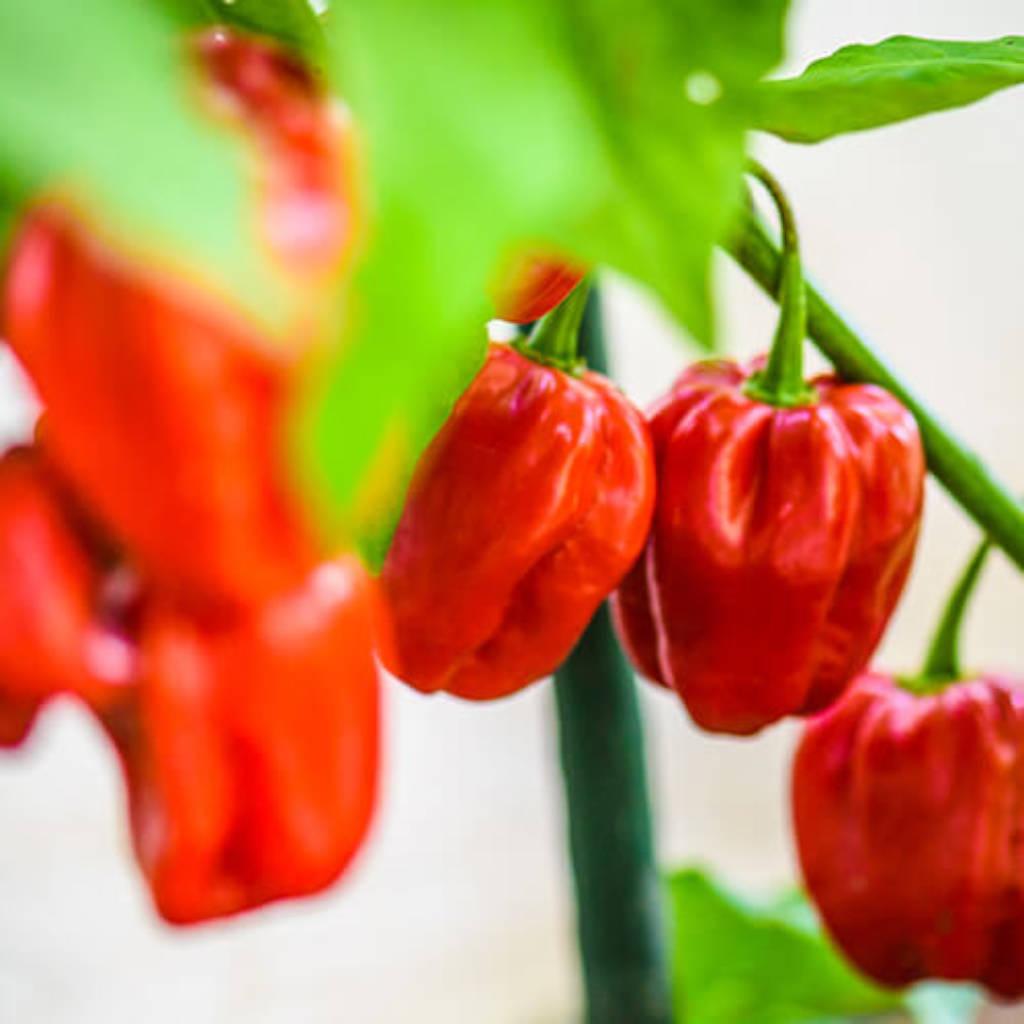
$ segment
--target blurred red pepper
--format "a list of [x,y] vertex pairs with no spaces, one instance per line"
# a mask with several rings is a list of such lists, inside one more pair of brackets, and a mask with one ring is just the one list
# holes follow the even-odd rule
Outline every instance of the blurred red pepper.
[[[295,364],[312,323],[303,325],[290,346],[278,347],[230,309],[182,280],[151,272],[125,259],[56,207],[44,204],[29,213],[13,243],[3,305],[6,336],[35,384],[48,413],[48,453],[98,515],[152,574],[189,593],[239,601],[260,600],[297,583],[321,557],[288,485],[282,422],[290,396]],[[338,266],[348,228],[342,134],[325,98],[300,68],[272,45],[218,31],[199,38],[196,48],[205,75],[207,104],[254,139],[259,158],[261,234],[273,253],[310,289],[310,309],[321,299],[327,274]]]
[[793,811],[798,851],[806,884],[834,938],[854,963],[882,984],[901,986],[926,977],[979,981],[1005,999],[1024,996],[1024,695],[1020,682],[990,674],[963,674],[958,652],[961,623],[991,547],[987,540],[975,552],[948,599],[921,674],[911,678],[864,674],[837,705],[807,725],[793,767]]
[[896,399],[876,386],[845,384],[826,376],[804,385],[801,366],[804,331],[803,284],[787,207],[787,261],[781,326],[766,367],[743,368],[727,360],[702,363],[688,369],[649,417],[660,488],[648,547],[615,598],[616,620],[626,648],[641,673],[677,690],[697,724],[712,731],[749,734],[787,714],[804,714],[827,706],[863,667],[878,642],[907,578],[919,529],[926,466],[915,421]]
[[565,299],[582,280],[585,270],[578,265],[547,257],[532,256],[521,259],[504,275],[495,300],[497,318],[516,323],[528,323],[540,319]]
[[[353,557],[325,564],[296,504],[284,469],[283,418],[310,323],[302,324],[286,351],[183,281],[154,274],[114,253],[54,206],[30,212],[16,240],[5,291],[6,333],[40,392],[46,415],[37,446],[46,458],[17,453],[0,460],[0,561],[8,585],[0,598],[0,744],[14,745],[26,735],[38,706],[55,692],[74,692],[91,704],[118,749],[126,776],[135,849],[161,915],[174,923],[194,922],[317,891],[338,877],[364,838],[374,804],[378,754],[378,686],[372,636],[384,637],[375,586]],[[325,98],[305,73],[274,47],[217,31],[197,41],[210,105],[249,132],[260,156],[261,230],[265,242],[309,291],[311,315],[340,259],[346,226],[344,142]],[[83,508],[66,507],[63,477]],[[100,528],[71,512],[101,519]]]
[[378,755],[378,678],[370,640],[375,618],[375,587],[356,559],[350,557],[320,566],[301,588],[227,622],[205,621],[156,594],[144,599],[140,625],[140,673],[137,688],[102,718],[122,758],[128,790],[135,850],[160,914],[171,923],[186,924],[229,915],[272,901],[314,893],[334,881],[353,857],[368,828],[375,799]]
[[424,692],[444,690],[470,700],[505,696],[552,672],[568,653],[599,604],[622,577],[641,548],[649,525],[653,500],[653,470],[649,439],[641,416],[620,392],[599,374],[565,372],[573,365],[577,331],[585,295],[581,289],[539,326],[530,342],[520,349],[492,344],[485,364],[419,462],[381,578],[394,625],[396,653],[384,663],[400,678]]
[[100,574],[93,556],[84,545],[63,496],[38,453],[26,448],[7,451],[0,459],[0,643],[0,746],[16,746],[26,737],[39,709],[48,699],[62,693],[74,694],[95,705],[105,705],[127,680],[132,665],[129,648],[97,622],[93,612],[100,586]]

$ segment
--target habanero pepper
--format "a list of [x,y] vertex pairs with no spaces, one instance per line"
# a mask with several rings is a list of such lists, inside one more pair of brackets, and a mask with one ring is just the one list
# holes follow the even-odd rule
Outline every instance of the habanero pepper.
[[583,285],[537,327],[529,342],[519,347],[492,345],[482,368],[420,460],[381,578],[395,633],[395,651],[384,663],[396,676],[423,692],[445,691],[475,701],[506,696],[552,672],[567,655],[599,604],[621,579],[641,549],[651,518],[654,480],[650,443],[641,415],[602,375],[577,369],[576,337],[586,297]]
[[235,914],[273,901],[312,894],[331,884],[346,868],[366,835],[375,802],[378,759],[378,675],[369,636],[378,626],[376,586],[353,556],[320,565],[300,588],[224,621],[206,621],[160,594],[144,595],[139,617],[139,670],[136,685],[100,718],[120,755],[127,787],[134,848],[159,914],[171,924],[190,924]]
[[563,301],[578,286],[586,271],[576,264],[545,256],[524,256],[514,263],[503,277],[495,295],[495,310],[497,318],[514,323],[525,324],[540,319]]
[[[47,410],[49,455],[106,526],[150,574],[183,591],[215,600],[258,601],[295,585],[322,557],[287,479],[282,425],[298,360],[314,324],[302,323],[287,346],[276,345],[225,306],[183,281],[129,262],[55,204],[43,204],[28,212],[13,241],[3,299],[5,335],[30,376]],[[328,277],[338,268],[348,233],[344,132],[313,80],[276,46],[218,30],[201,36],[191,45],[204,77],[203,96],[210,111],[252,139],[257,156],[260,239],[299,282],[310,317],[327,293]]]
[[831,703],[872,655],[901,592],[912,562],[922,510],[925,463],[916,421],[896,399],[880,388],[821,377],[806,385],[802,376],[802,346],[805,330],[803,285],[792,216],[776,183],[758,168],[781,208],[785,240],[781,322],[767,365],[745,368],[728,361],[704,362],[688,369],[649,417],[658,473],[658,494],[653,527],[645,551],[614,598],[615,618],[623,643],[640,673],[677,691],[697,724],[711,731],[748,735],[788,714],[807,714]]
[[0,456],[0,634],[0,747],[16,747],[26,738],[41,707],[54,696],[67,693],[99,707],[114,699],[128,678],[132,658],[126,646],[96,620],[93,611],[101,586],[101,574],[93,554],[83,541],[65,497],[43,459],[34,448],[14,448]]
[[1003,999],[1024,996],[1024,692],[1021,681],[990,674],[964,676],[959,670],[955,639],[961,613],[985,555],[981,548],[951,598],[924,674],[913,681],[872,673],[862,674],[838,703],[807,724],[793,764],[793,817],[801,869],[809,892],[837,944],[863,972],[886,986],[903,986],[924,978],[978,981]]

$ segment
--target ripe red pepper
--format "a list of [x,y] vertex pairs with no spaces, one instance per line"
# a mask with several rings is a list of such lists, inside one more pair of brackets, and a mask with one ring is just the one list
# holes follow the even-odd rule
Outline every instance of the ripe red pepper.
[[531,256],[518,261],[504,279],[496,297],[496,316],[500,319],[516,323],[529,323],[540,319],[564,300],[582,280],[585,270],[577,265],[547,257]]
[[419,462],[381,578],[395,629],[395,653],[384,662],[393,673],[424,693],[443,690],[468,699],[483,700],[505,696],[552,672],[569,652],[596,608],[623,576],[642,546],[650,521],[653,498],[653,468],[649,439],[640,414],[604,377],[587,371],[578,376],[535,360],[549,357],[567,337],[573,346],[585,296],[578,292],[543,323],[525,350],[492,344],[487,361]]
[[[48,453],[98,516],[150,573],[190,594],[237,601],[260,600],[295,585],[321,557],[287,480],[282,424],[306,328],[282,348],[235,313],[184,280],[150,272],[124,258],[55,206],[43,205],[29,213],[13,243],[3,302],[6,336],[33,381],[48,412]],[[201,37],[196,48],[204,71],[208,104],[253,139],[260,158],[260,234],[287,269],[309,286],[311,308],[328,272],[337,267],[347,230],[342,137],[323,96],[304,72],[271,45],[219,32]]]
[[67,692],[96,705],[105,704],[126,680],[132,658],[124,645],[97,622],[93,612],[101,580],[91,554],[81,540],[65,500],[43,461],[34,450],[12,449],[0,457],[0,632],[0,747],[17,745],[25,739],[40,708],[50,697]]
[[902,986],[926,977],[977,980],[1006,999],[1024,996],[1024,694],[1018,682],[984,675],[927,696],[914,695],[882,675],[864,675],[838,704],[808,724],[796,756],[793,779],[793,812],[801,865],[808,888],[836,942],[860,969],[885,985]]
[[978,981],[1005,999],[1024,996],[1024,690],[1020,681],[989,674],[962,674],[957,641],[961,622],[990,547],[985,541],[975,553],[950,596],[922,672],[910,680],[871,673],[861,676],[838,703],[806,726],[793,765],[793,814],[799,857],[807,886],[836,942],[863,971],[885,985],[900,986],[928,977]]
[[378,755],[378,676],[369,638],[375,625],[374,584],[351,556],[319,567],[301,588],[227,621],[206,621],[156,594],[144,601],[139,631],[140,677],[127,699],[102,718],[122,758],[128,791],[135,851],[160,914],[171,923],[185,924],[233,914],[271,901],[314,893],[334,881],[350,861],[367,831],[375,798]]
[[[40,392],[46,411],[39,444],[61,486],[21,454],[0,460],[0,564],[6,583],[0,607],[0,745],[22,740],[40,703],[56,692],[73,692],[91,704],[122,756],[135,848],[160,913],[175,924],[200,921],[319,890],[338,877],[364,838],[374,803],[378,754],[378,692],[372,637],[382,635],[374,585],[353,557],[325,564],[288,487],[280,435],[304,333],[283,351],[239,317],[185,283],[129,263],[54,206],[31,211],[15,243],[5,295],[6,333]],[[313,314],[321,285],[337,267],[346,228],[343,145],[325,99],[302,70],[271,46],[216,31],[197,42],[210,104],[248,132],[260,156],[260,234],[308,291]],[[62,499],[65,479],[82,511],[97,514],[101,527],[73,515]]]
[[698,364],[685,372],[649,417],[660,488],[648,546],[615,598],[616,621],[627,650],[641,673],[677,691],[697,724],[712,731],[749,734],[787,714],[805,714],[830,704],[864,665],[880,639],[909,572],[919,528],[926,466],[915,421],[896,399],[879,388],[822,377],[804,386],[799,352],[804,335],[802,282],[792,236],[783,320],[766,370],[719,361]]

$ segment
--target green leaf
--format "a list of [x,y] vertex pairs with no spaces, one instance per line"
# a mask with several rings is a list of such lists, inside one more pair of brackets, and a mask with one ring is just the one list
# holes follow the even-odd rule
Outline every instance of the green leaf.
[[688,868],[673,873],[668,880],[675,936],[674,966],[678,1021],[688,1024],[830,1024],[853,1018],[905,1013],[920,1024],[965,1024],[974,1019],[980,997],[972,986],[930,983],[899,992],[880,987],[863,977],[841,957],[823,931],[812,907],[798,890],[760,900],[737,895],[702,869]]
[[1024,82],[1024,36],[1011,36],[983,42],[933,40],[898,35],[873,45],[850,45],[812,64],[796,78],[764,82],[761,86],[756,126],[792,142],[814,143],[845,133],[865,130],[903,121],[920,115],[970,104],[996,91]]
[[[739,203],[744,136],[754,85],[779,56],[785,0],[738,0],[712,5],[696,0],[607,0],[583,5],[567,0],[422,0],[347,0],[332,7],[328,24],[332,69],[356,115],[366,147],[370,209],[368,245],[355,279],[344,345],[308,404],[301,437],[306,469],[323,487],[323,507],[336,521],[369,518],[377,554],[385,545],[410,465],[483,358],[489,287],[506,258],[530,248],[566,252],[587,262],[613,266],[648,286],[697,338],[710,343],[712,332],[708,279],[712,249]],[[392,494],[392,501],[365,499],[367,477],[377,494]]]
[[251,244],[252,191],[245,177],[243,147],[201,110],[188,80],[186,47],[180,29],[188,13],[185,3],[139,3],[134,0],[92,0],[88,3],[60,5],[0,0],[0,189],[6,203],[16,207],[41,193],[61,195],[134,254],[183,266],[269,324],[282,324],[289,312],[293,289],[260,246]]

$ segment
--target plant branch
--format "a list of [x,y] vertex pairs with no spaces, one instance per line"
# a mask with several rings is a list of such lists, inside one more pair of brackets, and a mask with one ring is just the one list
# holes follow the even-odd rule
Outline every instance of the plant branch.
[[[914,415],[920,429],[931,473],[997,546],[1001,548],[1020,569],[1024,570],[1024,508],[1007,488],[1002,485],[980,459],[952,434],[903,381],[893,373],[813,286],[807,284],[808,335],[844,379],[877,384],[895,395]],[[771,296],[776,295],[782,255],[764,226],[756,217],[748,215],[724,247],[741,267]]]
[[931,642],[921,675],[922,681],[927,684],[940,684],[958,680],[962,670],[960,655],[960,637],[962,625],[968,606],[984,567],[992,543],[986,537],[977,547],[950,594]]
[[[633,675],[617,643],[607,606],[601,605],[570,657],[556,673],[555,690],[586,1006],[586,1024],[670,1024],[673,1018],[664,890],[655,864],[642,728]],[[606,370],[595,288],[590,298],[581,335],[582,353],[593,370]]]

